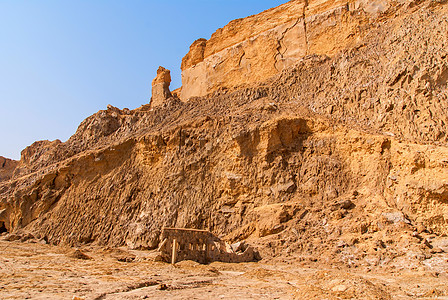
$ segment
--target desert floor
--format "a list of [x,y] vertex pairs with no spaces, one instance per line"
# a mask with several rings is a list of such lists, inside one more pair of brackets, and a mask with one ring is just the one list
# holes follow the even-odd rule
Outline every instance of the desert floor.
[[435,299],[448,299],[448,276],[446,272],[436,272],[429,266],[407,271],[394,268],[369,269],[323,266],[316,262],[287,263],[280,260],[268,262],[229,264],[216,262],[208,265],[201,265],[191,261],[180,262],[175,265],[153,261],[154,252],[104,248],[83,248],[79,250],[43,244],[0,241],[0,299],[243,299]]

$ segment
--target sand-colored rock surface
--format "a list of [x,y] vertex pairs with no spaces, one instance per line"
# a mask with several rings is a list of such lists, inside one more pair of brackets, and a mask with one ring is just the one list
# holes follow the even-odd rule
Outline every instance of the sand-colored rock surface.
[[[214,34],[210,40],[197,40],[182,63],[185,83],[180,92],[184,100],[190,96],[207,95],[180,102],[177,97],[163,96],[163,105],[150,104],[131,111],[111,106],[87,118],[67,142],[37,142],[25,149],[11,177],[0,182],[0,225],[7,241],[35,240],[55,245],[93,248],[125,246],[129,249],[149,250],[158,248],[162,227],[206,229],[229,243],[243,241],[257,248],[262,259],[259,263],[274,268],[261,271],[262,281],[287,286],[273,278],[280,278],[274,266],[288,264],[293,275],[302,263],[331,267],[331,272],[313,272],[291,286],[291,297],[372,299],[447,296],[443,288],[448,260],[448,138],[446,133],[448,66],[446,44],[448,40],[448,5],[446,1],[293,1],[256,16],[234,21]],[[155,81],[163,89],[169,81],[166,72],[162,69]],[[248,283],[240,282],[223,287],[214,286],[212,290],[225,292]],[[369,271],[388,279],[382,283],[365,275]],[[95,264],[97,253],[84,253],[91,258],[82,261],[86,264]],[[283,292],[267,293],[267,298],[287,297]],[[423,284],[409,285],[421,273]],[[410,276],[392,279],[396,271]],[[259,274],[252,266],[244,271]],[[173,293],[173,298],[187,295]],[[340,274],[333,268],[343,268]]]
[[156,107],[164,104],[166,100],[172,96],[169,87],[171,82],[171,78],[170,71],[160,66],[157,71],[157,75],[152,82],[152,95],[150,103],[152,107]]
[[[209,40],[202,39],[194,42],[182,63],[182,77],[183,87],[180,99],[185,100],[195,96],[203,96],[220,89],[233,87],[250,83],[260,83],[281,71],[292,66],[307,55],[322,55],[333,56],[344,49],[362,46],[366,41],[366,37],[371,29],[380,23],[385,23],[392,20],[402,9],[414,5],[408,1],[390,0],[377,0],[373,1],[359,0],[339,1],[317,0],[294,0],[280,6],[250,17],[235,20],[215,32]],[[394,24],[398,26],[401,22],[397,20]]]

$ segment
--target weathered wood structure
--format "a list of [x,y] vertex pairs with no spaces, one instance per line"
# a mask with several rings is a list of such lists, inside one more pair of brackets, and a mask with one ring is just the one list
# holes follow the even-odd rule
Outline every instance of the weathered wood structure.
[[159,250],[164,261],[174,263],[184,260],[192,260],[204,264],[216,261],[237,263],[238,262],[247,262],[257,260],[257,254],[251,246],[240,247],[236,251],[228,244],[221,240],[210,232],[206,230],[189,229],[179,228],[162,228],[161,241],[159,246]]

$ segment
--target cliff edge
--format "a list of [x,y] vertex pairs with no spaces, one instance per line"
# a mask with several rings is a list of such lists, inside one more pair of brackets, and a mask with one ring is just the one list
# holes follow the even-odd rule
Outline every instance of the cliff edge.
[[333,56],[341,50],[361,45],[371,26],[387,15],[392,16],[406,1],[379,0],[371,1],[361,0],[339,1],[317,0],[294,0],[256,15],[242,19],[234,20],[224,27],[217,30],[209,40],[199,39],[192,44],[190,51],[182,61],[182,88],[181,99],[186,100],[195,96],[204,96],[219,89],[239,86],[250,83],[259,83],[292,66],[307,55],[322,55]]

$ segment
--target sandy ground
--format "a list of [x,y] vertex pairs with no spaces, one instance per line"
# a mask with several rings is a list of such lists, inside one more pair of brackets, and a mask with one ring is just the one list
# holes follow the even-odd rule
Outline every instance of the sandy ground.
[[320,266],[316,263],[257,263],[232,264],[216,263],[202,265],[189,261],[180,262],[175,265],[152,261],[151,252],[143,251],[130,251],[122,249],[101,249],[83,248],[80,253],[74,249],[35,243],[25,243],[0,241],[0,299],[417,299],[448,299],[448,276],[444,273],[435,272],[423,267],[414,271],[382,270],[372,271],[357,269],[339,269]]

